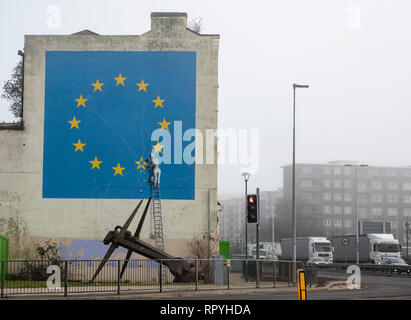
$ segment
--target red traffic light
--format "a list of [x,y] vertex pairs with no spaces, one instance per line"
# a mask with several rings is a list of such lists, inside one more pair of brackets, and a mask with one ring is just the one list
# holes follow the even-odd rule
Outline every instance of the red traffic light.
[[248,199],[248,202],[253,203],[254,203],[254,198],[251,196],[250,196],[246,199]]

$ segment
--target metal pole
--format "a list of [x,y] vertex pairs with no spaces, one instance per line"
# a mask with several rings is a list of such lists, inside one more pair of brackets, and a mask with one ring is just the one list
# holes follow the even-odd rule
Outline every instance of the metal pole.
[[246,261],[245,266],[245,282],[248,282],[248,225],[247,206],[247,185],[248,179],[245,178],[245,257]]
[[355,174],[356,192],[356,233],[356,263],[358,266],[359,262],[359,226],[358,199],[358,168],[356,165],[355,170]]
[[121,267],[121,262],[119,259],[117,262],[117,295],[120,295],[120,284],[121,274],[121,270],[120,265]]
[[159,279],[160,293],[162,293],[163,289],[163,283],[162,272],[163,264],[162,266],[162,261],[160,258],[159,271]]
[[68,262],[66,259],[64,262],[64,296],[67,297],[68,287]]
[[4,298],[4,293],[5,277],[5,261],[1,261],[1,298]]
[[197,292],[198,290],[198,261],[196,258],[195,263],[195,286]]
[[257,257],[256,264],[256,270],[257,284],[257,288],[259,288],[260,277],[260,273],[259,254],[259,229],[260,209],[260,193],[259,188],[256,189],[257,201],[257,214],[256,233],[256,259]]
[[407,221],[405,225],[406,225],[406,251],[407,265],[409,262],[409,255],[408,251],[409,253],[408,244],[408,237],[409,229],[408,231],[409,227],[408,218],[407,216]]
[[257,201],[257,215],[256,232],[256,256],[258,260],[259,258],[259,228],[260,210],[260,197],[259,188],[256,189]]
[[293,270],[292,275],[293,283],[295,283],[296,267],[296,233],[295,200],[295,86],[293,86],[293,156],[292,177],[292,223],[293,245]]

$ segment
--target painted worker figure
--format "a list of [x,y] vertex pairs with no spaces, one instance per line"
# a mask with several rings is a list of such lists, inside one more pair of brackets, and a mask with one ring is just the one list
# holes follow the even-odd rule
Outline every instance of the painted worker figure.
[[150,160],[148,159],[145,161],[149,163],[148,164],[147,168],[152,168],[152,173],[150,177],[150,181],[153,185],[153,187],[158,188],[160,185],[160,181],[161,171],[158,160],[153,153],[150,156]]

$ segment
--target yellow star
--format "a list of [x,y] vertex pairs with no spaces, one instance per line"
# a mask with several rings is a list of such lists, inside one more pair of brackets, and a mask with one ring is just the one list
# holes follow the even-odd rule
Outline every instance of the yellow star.
[[81,143],[80,138],[77,143],[73,143],[74,146],[76,147],[75,152],[79,150],[81,150],[83,153],[83,148],[86,144]]
[[159,140],[156,145],[152,145],[155,150],[155,152],[160,152],[160,153],[164,152],[162,150],[164,147],[164,145],[160,145]]
[[93,161],[89,161],[92,165],[91,169],[98,168],[100,171],[100,165],[102,162],[103,161],[99,161],[96,156],[95,159]]
[[158,95],[156,100],[152,100],[155,104],[154,108],[157,108],[155,107],[160,106],[162,109],[163,107],[162,103],[166,100],[161,100],[159,96]]
[[122,168],[119,163],[118,163],[117,167],[113,167],[111,168],[115,170],[114,176],[118,174],[121,174],[119,175],[123,176],[122,171],[126,168]]
[[123,78],[121,72],[118,77],[114,77],[114,78],[116,81],[116,87],[118,84],[122,84],[124,87],[125,83],[124,85],[124,80],[128,78],[124,77]]
[[162,122],[158,122],[159,125],[161,125],[161,129],[165,129],[169,130],[168,125],[172,122],[166,122],[166,121],[165,117]]
[[141,167],[143,172],[146,168],[145,165],[147,164],[143,159],[143,157],[141,157],[139,161],[135,161],[136,164],[138,164],[137,170],[139,170]]
[[86,107],[85,102],[89,99],[85,99],[81,96],[83,95],[80,95],[80,98],[76,99],[73,99],[78,102],[77,107],[78,107],[82,105],[82,106]]
[[72,121],[68,121],[71,125],[70,129],[72,129],[74,127],[78,129],[79,129],[78,124],[79,122],[80,124],[81,120],[76,120],[76,119],[74,116]]
[[100,83],[98,79],[97,78],[96,83],[92,83],[91,85],[94,86],[94,91],[92,92],[98,91],[96,90],[102,91],[102,87],[104,84],[105,83]]
[[141,83],[137,83],[137,87],[138,85],[139,87],[138,93],[139,92],[142,90],[144,90],[146,93],[147,91],[146,87],[150,84],[146,83],[144,83],[144,80],[141,80]]

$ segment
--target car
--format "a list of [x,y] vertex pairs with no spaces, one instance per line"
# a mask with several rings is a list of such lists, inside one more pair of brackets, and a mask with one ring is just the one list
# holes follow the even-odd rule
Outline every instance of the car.
[[411,266],[406,263],[402,258],[394,257],[382,257],[380,265],[388,266],[388,265],[393,267],[383,271],[388,271],[388,270],[392,273],[399,273],[397,274],[405,273],[410,274],[411,272]]
[[327,263],[324,258],[320,257],[313,257],[306,261],[307,264],[312,264],[316,265],[321,264],[327,264]]
[[264,259],[267,260],[274,261],[278,261],[278,257],[275,255],[271,254],[267,254]]

